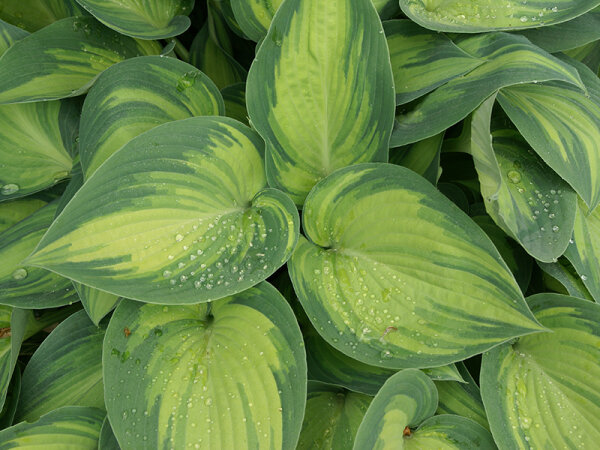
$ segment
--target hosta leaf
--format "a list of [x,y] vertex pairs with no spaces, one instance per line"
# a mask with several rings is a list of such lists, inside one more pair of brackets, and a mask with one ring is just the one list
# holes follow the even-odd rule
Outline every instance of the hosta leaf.
[[104,336],[104,327],[97,327],[89,319],[85,311],[79,311],[60,323],[41,344],[31,358],[25,369],[22,380],[22,391],[16,415],[16,421],[35,421],[41,416],[61,406],[88,406],[104,409],[102,374],[102,344]]
[[600,158],[597,145],[600,140],[600,79],[582,64],[571,60],[579,72],[588,92],[584,92],[577,87],[563,83],[551,82],[540,85],[533,84],[514,86],[501,90],[498,99],[499,103],[527,141],[549,166],[571,185],[593,210],[600,201],[600,178],[599,174]]
[[441,366],[478,353],[512,337],[539,330],[512,275],[483,231],[429,183],[408,169],[388,164],[364,164],[339,170],[318,184],[308,197],[303,213],[303,228],[309,240],[301,238],[289,265],[290,273],[297,295],[314,326],[329,344],[350,356],[368,364],[392,368]]
[[0,105],[0,201],[25,196],[53,185],[67,177],[73,165],[75,146],[74,137],[77,133],[79,123],[80,103],[78,99],[20,104]]
[[[120,303],[108,326],[103,355],[106,404],[111,425],[122,448],[192,447],[206,449],[269,448],[294,449],[302,423],[306,391],[306,366],[301,334],[291,309],[283,297],[270,284],[262,283],[246,291],[211,303],[188,306],[166,306],[146,304],[125,300]],[[129,398],[128,392],[138,392]]]
[[[459,38],[455,40],[456,44],[467,53],[485,62],[465,75],[451,80],[412,105],[398,115],[390,146],[395,147],[418,141],[439,133],[463,119],[498,89],[516,84],[549,80],[559,80],[581,86],[581,81],[577,72],[574,68],[535,46],[522,36],[505,33],[491,33]],[[441,109],[445,114],[439,114]]]
[[0,18],[30,32],[36,31],[58,20],[72,16],[84,14],[85,10],[79,6],[75,0],[3,0],[0,6]]
[[470,419],[489,430],[489,426],[486,414],[481,397],[479,388],[462,362],[456,365],[460,373],[467,382],[460,382],[448,380],[440,381],[435,381],[439,401],[436,414],[452,414],[462,416]]
[[551,2],[544,0],[533,0],[517,2],[506,0],[472,0],[467,2],[460,0],[400,0],[401,9],[409,18],[422,26],[433,30],[466,33],[474,33],[495,30],[508,30],[540,27],[568,21],[585,13],[600,4],[599,0],[555,0]]
[[48,203],[44,200],[37,198],[28,197],[8,202],[0,203],[0,232],[1,232],[9,228],[33,213]]
[[13,373],[7,393],[4,405],[0,413],[0,428],[3,429],[10,427],[13,423],[21,388],[21,373],[20,369],[17,365]]
[[371,403],[359,428],[354,445],[354,450],[365,449],[405,448],[406,444],[404,435],[406,427],[415,428],[422,422],[434,414],[437,406],[438,398],[437,391],[433,382],[419,370],[411,369],[404,369],[388,379]]
[[0,306],[0,411],[3,407],[6,399],[8,389],[19,354],[22,342],[26,337],[26,328],[30,313],[26,311],[5,306]]
[[[375,395],[387,379],[394,374],[397,370],[369,365],[356,360],[335,349],[322,339],[314,329],[309,325],[310,329],[304,331],[307,353],[308,379],[344,387],[352,391],[371,395]],[[450,365],[422,370],[433,380],[453,380],[462,382],[463,380],[455,365]]]
[[600,302],[600,208],[597,208],[591,213],[584,202],[579,200],[573,235],[573,242],[566,250],[565,255],[572,264],[579,275],[581,280],[592,296],[598,302]]
[[74,282],[74,286],[78,294],[82,304],[89,317],[95,325],[98,325],[101,319],[114,309],[119,300],[118,296]]
[[[0,56],[15,42],[27,36],[29,33],[9,23],[0,20]],[[3,11],[0,8],[0,18]]]
[[142,39],[161,39],[181,34],[189,28],[191,22],[188,16],[194,5],[194,0],[77,0],[78,3],[105,25],[122,34]]
[[581,62],[591,69],[594,73],[598,73],[600,70],[600,40],[599,40],[571,50],[565,51],[565,55],[569,56],[569,57]]
[[318,0],[288,0],[281,7],[250,69],[247,86],[247,105],[251,122],[267,143],[266,167],[269,184],[288,193],[297,204],[301,205],[313,185],[336,169],[360,162],[387,161],[389,137],[393,121],[394,100],[393,81],[388,51],[380,20],[369,0],[336,0],[325,2]]
[[519,33],[525,36],[534,44],[549,52],[553,53],[576,48],[600,39],[600,6],[593,10],[579,17],[564,23],[548,27],[536,28],[523,31]]
[[107,416],[102,425],[99,438],[98,446],[98,450],[121,450],[119,445],[113,432],[109,421]]
[[396,92],[396,104],[404,104],[432,91],[436,88],[451,80],[467,73],[485,62],[484,60],[470,55],[453,43],[446,35],[428,30],[421,27],[409,20],[394,20],[383,23],[390,54]]
[[96,408],[71,406],[57,409],[43,416],[37,421],[33,423],[23,422],[0,431],[0,448],[36,449],[41,447],[51,449],[64,449],[93,450],[97,449],[100,430],[105,414],[102,410]]
[[588,301],[555,294],[538,294],[527,300],[537,319],[553,332],[519,338],[518,342],[505,344],[483,355],[481,374],[481,393],[495,440],[500,448],[594,448],[600,439],[600,367],[597,363],[600,359],[600,305]]
[[444,135],[444,132],[402,148],[393,149],[391,153],[389,162],[406,167],[421,175],[435,186],[438,180],[440,172],[440,157]]
[[565,258],[561,258],[555,263],[537,263],[541,270],[543,271],[542,278],[547,291],[552,291],[578,298],[594,301],[594,299],[575,270],[570,262]]
[[87,181],[51,226],[27,263],[45,267],[79,282],[123,297],[157,303],[195,303],[212,300],[239,292],[267,278],[288,259],[297,240],[299,224],[298,213],[291,200],[280,191],[267,189],[262,158],[262,142],[256,133],[232,119],[223,117],[196,117],[161,125],[133,139],[104,163]]
[[419,427],[409,438],[405,438],[405,447],[407,450],[436,449],[454,450],[473,449],[495,449],[496,447],[492,437],[488,430],[470,419],[464,417],[453,415],[438,415],[431,418],[422,423]]
[[340,387],[323,383],[311,381],[308,385],[308,393],[304,420],[297,448],[299,450],[327,449],[332,450],[346,450],[352,448],[356,433],[373,397],[362,394],[352,392]]
[[4,262],[0,266],[0,304],[11,305],[17,307],[30,309],[35,308],[41,309],[65,305],[78,300],[76,292],[73,288],[70,280],[62,277],[43,269],[30,267],[22,263],[36,246],[47,229],[52,222],[57,205],[56,201],[45,206],[9,228],[0,233],[0,261]]
[[490,134],[490,124],[492,108],[495,100],[495,95],[484,102],[474,113],[471,120],[472,143],[471,150],[478,174],[486,209],[499,227],[522,244],[525,250],[537,259],[544,262],[552,262],[564,253],[571,237],[575,218],[577,197],[574,191],[537,156],[518,132],[512,129],[499,129]]
[[224,111],[223,100],[217,88],[207,76],[190,65],[176,59],[156,56],[145,56],[124,61],[111,67],[101,74],[87,96],[84,105],[81,118],[80,143],[81,163],[87,178],[111,155],[129,141],[140,134],[163,123],[203,115],[222,115]]
[[154,42],[137,41],[119,34],[105,27],[90,17],[70,17],[54,23],[20,40],[11,46],[0,59],[0,103],[14,103],[56,99],[75,96],[85,93],[99,73],[113,64],[131,57],[147,54],[160,54],[160,46]]
[[246,87],[245,83],[237,83],[226,87],[221,90],[225,106],[225,115],[235,119],[249,126],[248,115],[246,107],[246,101],[245,97]]

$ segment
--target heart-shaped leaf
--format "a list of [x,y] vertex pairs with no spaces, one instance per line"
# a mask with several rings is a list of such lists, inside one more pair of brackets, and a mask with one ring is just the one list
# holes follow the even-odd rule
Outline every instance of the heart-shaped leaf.
[[0,448],[11,448],[32,449],[41,447],[48,448],[70,448],[80,450],[95,450],[98,446],[98,439],[105,413],[99,408],[70,406],[57,409],[43,416],[37,421],[33,423],[22,422],[18,424],[0,431]]
[[305,416],[297,448],[299,450],[327,449],[344,450],[352,448],[356,433],[373,397],[362,394],[352,392],[334,385],[311,381],[308,384],[308,390]]
[[287,0],[279,10],[249,72],[247,86],[247,106],[252,124],[267,142],[266,168],[270,186],[281,189],[290,195],[296,204],[301,205],[311,188],[320,180],[338,168],[362,162],[387,161],[389,140],[394,114],[394,85],[387,46],[381,23],[370,0]]
[[403,448],[410,449],[445,448],[452,449],[481,448],[495,448],[491,435],[487,430],[471,420],[463,417],[450,415],[433,416],[437,407],[438,395],[434,383],[423,373],[414,369],[407,369],[397,373],[387,381],[372,401],[359,428],[354,445],[354,450],[369,449]]
[[517,342],[502,345],[483,355],[481,373],[481,392],[494,438],[500,448],[594,448],[600,440],[600,335],[600,304],[557,294],[538,294],[529,298],[528,302],[537,319],[553,332],[519,338]]
[[125,300],[120,303],[108,326],[103,353],[106,405],[113,430],[122,448],[161,447],[214,449],[261,448],[294,449],[297,442],[303,418],[306,392],[306,365],[301,333],[291,309],[283,297],[270,284],[262,283],[239,294],[210,303],[190,306],[165,306],[146,304]]
[[499,129],[490,134],[490,125],[492,110],[495,99],[495,95],[484,102],[474,113],[471,119],[471,151],[479,177],[481,191],[487,212],[501,229],[521,243],[525,250],[537,259],[544,262],[553,262],[565,252],[571,238],[575,218],[577,196],[568,184],[556,174],[537,156],[518,132],[512,129]]
[[[392,147],[404,145],[438,134],[463,119],[498,89],[516,84],[538,82],[548,80],[561,80],[578,86],[582,86],[578,73],[573,67],[535,46],[522,36],[505,33],[489,33],[475,36],[462,37],[455,39],[456,44],[468,54],[485,62],[465,75],[454,79],[441,86],[399,114],[390,143]],[[439,114],[442,109],[445,114]]]
[[298,213],[291,200],[280,191],[267,189],[262,156],[263,143],[254,131],[228,117],[195,117],[162,125],[137,137],[108,159],[88,180],[51,226],[27,264],[48,268],[81,283],[127,298],[156,303],[182,304],[209,301],[239,292],[265,279],[287,261],[297,240],[299,224]]
[[48,308],[66,305],[79,300],[77,294],[72,285],[70,280],[57,275],[44,269],[30,267],[22,263],[25,257],[31,253],[52,222],[58,203],[54,201],[31,214],[24,219],[0,233],[0,259],[3,263],[0,267],[0,304],[10,305],[21,308],[34,309]]
[[0,105],[0,201],[21,197],[49,187],[67,177],[73,165],[73,158],[76,152],[76,139],[79,122],[80,100],[63,100],[22,104]]
[[17,421],[34,421],[46,413],[63,406],[86,406],[104,409],[101,354],[105,327],[97,327],[89,319],[85,311],[79,311],[60,323],[41,344],[28,362],[22,377],[22,391],[16,415]]
[[190,65],[176,59],[156,56],[145,56],[124,61],[111,67],[101,74],[86,97],[81,116],[80,145],[81,162],[86,179],[112,154],[133,138],[150,129],[164,123],[196,116],[213,115],[223,115],[225,110],[222,98],[216,86],[207,76]]
[[462,0],[399,0],[402,11],[412,20],[425,27],[433,30],[466,33],[475,33],[494,30],[510,30],[540,27],[565,22],[581,15],[599,5],[600,1],[596,0],[533,0],[518,2],[507,0],[471,0],[466,2]]
[[146,54],[159,54],[161,49],[160,45],[152,41],[139,41],[122,35],[105,27],[92,17],[70,17],[58,21],[14,43],[0,58],[0,103],[15,103],[57,99],[75,96],[85,93],[99,73],[110,66],[125,59]]
[[194,0],[77,0],[78,3],[105,25],[122,34],[141,39],[162,39],[180,34],[187,30],[192,22],[187,17],[194,7]]
[[511,273],[488,238],[477,225],[426,181],[408,169],[388,164],[363,164],[339,170],[315,186],[307,199],[303,212],[303,228],[309,240],[302,237],[289,264],[290,274],[296,293],[312,323],[329,344],[350,356],[368,364],[391,368],[414,367],[434,367],[450,363],[484,351],[510,338],[542,329],[534,320]]

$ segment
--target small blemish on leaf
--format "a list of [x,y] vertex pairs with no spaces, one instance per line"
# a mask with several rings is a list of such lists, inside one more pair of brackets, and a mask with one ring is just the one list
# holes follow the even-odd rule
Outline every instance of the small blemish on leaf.
[[127,327],[125,327],[123,331],[126,338],[128,338],[131,334],[131,332],[129,328]]

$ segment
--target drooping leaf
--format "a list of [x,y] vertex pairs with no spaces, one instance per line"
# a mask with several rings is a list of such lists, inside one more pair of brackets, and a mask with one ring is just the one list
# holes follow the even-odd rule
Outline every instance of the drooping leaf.
[[[22,29],[1,20],[0,21],[0,56],[15,42],[26,37],[29,33]],[[3,11],[0,8],[0,18]]]
[[24,219],[0,233],[0,285],[0,304],[9,305],[21,308],[34,309],[48,308],[65,305],[79,300],[70,280],[57,275],[44,269],[34,268],[23,264],[23,260],[32,252],[52,222],[57,205],[56,200],[31,214]]
[[98,327],[89,320],[85,311],[79,311],[60,323],[41,344],[31,358],[24,371],[22,381],[22,391],[15,420],[32,422],[47,413],[62,406],[86,406],[104,409],[102,374],[102,345],[105,327]]
[[23,198],[9,202],[0,203],[0,232],[1,232],[9,228],[33,213],[48,203],[44,200],[37,198],[27,197],[29,198]]
[[559,52],[576,48],[600,39],[600,7],[593,10],[570,21],[547,27],[535,28],[519,32],[536,45],[551,53]]
[[72,168],[76,142],[72,138],[77,132],[79,123],[80,103],[78,99],[20,104],[0,105],[0,201],[25,196],[49,187],[67,177]]
[[490,134],[490,126],[492,109],[495,99],[495,95],[484,102],[474,113],[471,119],[471,132],[472,136],[471,151],[479,177],[482,194],[487,212],[501,229],[521,243],[525,250],[537,259],[544,262],[552,262],[562,255],[567,247],[571,238],[575,218],[577,197],[574,191],[537,156],[518,132],[512,129],[497,130]]
[[549,166],[573,187],[592,210],[600,203],[600,177],[597,169],[600,165],[600,156],[597,145],[600,140],[600,79],[583,64],[570,60],[579,73],[586,88],[586,92],[570,84],[554,82],[521,85],[503,89],[499,93],[498,100],[504,110],[531,146]]
[[356,433],[373,397],[362,394],[352,392],[340,387],[320,382],[310,381],[308,385],[308,391],[305,416],[297,448],[299,450],[325,449],[336,450],[346,450],[352,448]]
[[455,78],[464,75],[484,63],[486,61],[469,54],[454,44],[446,35],[428,30],[421,27],[409,20],[394,20],[383,23],[390,53],[390,57],[394,78],[396,94],[396,104],[405,104],[432,91],[436,88]]
[[452,414],[462,416],[470,419],[489,430],[489,426],[486,415],[479,388],[462,362],[457,364],[458,370],[466,382],[459,382],[450,380],[434,381],[438,392],[438,405],[436,414]]
[[226,87],[221,90],[225,106],[225,115],[241,122],[247,125],[249,125],[245,99],[246,87],[245,83],[237,83]]
[[[113,430],[122,448],[194,447],[204,449],[271,448],[294,449],[297,442],[303,418],[306,390],[306,366],[301,334],[291,309],[283,297],[270,284],[262,283],[246,291],[211,303],[188,306],[166,306],[146,304],[125,300],[120,303],[108,326],[103,352],[106,405]],[[138,394],[126,397],[130,391]]]
[[600,440],[600,367],[597,363],[600,359],[600,305],[585,300],[554,294],[538,294],[529,298],[528,302],[537,319],[553,332],[519,338],[517,342],[502,345],[484,354],[481,372],[481,393],[493,435],[500,448],[594,448]]
[[58,20],[69,17],[84,14],[85,10],[79,6],[75,0],[3,0],[0,6],[0,18],[30,32],[36,31]]
[[566,258],[572,263],[581,280],[592,296],[598,302],[600,302],[600,207],[591,212],[580,198],[579,198],[572,243],[567,249],[565,253]]
[[44,236],[28,264],[45,267],[81,283],[127,298],[156,303],[182,304],[209,301],[239,292],[265,279],[287,261],[297,240],[299,224],[298,213],[291,200],[280,191],[267,189],[262,158],[262,142],[257,134],[233,119],[222,117],[196,117],[161,125],[133,139],[104,163],[87,181]]
[[0,411],[4,406],[9,386],[17,360],[22,343],[26,337],[26,328],[30,313],[26,311],[5,306],[0,306]]
[[483,231],[429,183],[408,169],[388,164],[363,164],[339,170],[322,181],[311,191],[303,211],[303,229],[310,241],[302,237],[289,263],[290,274],[296,293],[312,323],[326,341],[340,351],[367,364],[391,368],[440,366],[474,355],[510,338],[539,330],[511,273]]
[[121,449],[112,430],[108,417],[104,419],[100,433],[98,445],[98,450],[121,450]]
[[402,10],[409,18],[422,26],[433,30],[464,33],[475,33],[496,30],[511,30],[542,27],[568,21],[581,15],[599,5],[600,1],[596,0],[555,0],[551,2],[544,0],[534,0],[515,2],[508,0],[471,0],[466,2],[461,0],[400,0],[400,6]]
[[105,413],[98,408],[70,406],[57,409],[41,417],[38,421],[31,423],[23,422],[0,431],[0,448],[36,449],[41,447],[51,449],[61,449],[96,450],[98,445],[98,439]]
[[56,22],[14,43],[0,58],[0,103],[15,103],[57,99],[75,96],[85,93],[99,73],[110,66],[125,59],[146,54],[160,54],[160,45],[152,41],[139,41],[122,35],[105,27],[90,17],[70,17]]
[[222,97],[214,84],[207,76],[190,65],[176,59],[156,56],[145,56],[124,61],[111,67],[101,74],[86,97],[81,117],[80,144],[81,162],[86,179],[110,156],[133,138],[150,129],[164,123],[201,115],[222,115],[225,111]]
[[387,381],[371,403],[359,428],[354,445],[354,450],[369,449],[384,449],[393,448],[422,449],[437,448],[444,449],[495,448],[491,434],[478,424],[464,417],[449,415],[433,416],[438,405],[438,395],[435,385],[420,371],[413,369],[406,369],[394,375]]
[[74,286],[78,294],[84,308],[92,322],[97,326],[102,319],[111,311],[115,308],[119,300],[118,296],[78,283],[74,282]]
[[247,85],[247,106],[251,122],[267,143],[266,162],[267,177],[271,186],[279,188],[290,195],[296,204],[301,205],[311,188],[320,180],[338,168],[362,162],[387,161],[389,136],[393,122],[394,100],[393,79],[387,46],[380,21],[370,0],[289,0],[282,5],[250,69]]
[[463,119],[498,89],[516,84],[538,82],[548,80],[559,80],[581,86],[581,81],[576,70],[571,66],[533,45],[522,36],[505,33],[491,33],[474,36],[455,38],[455,43],[468,54],[485,62],[465,75],[451,80],[416,102],[398,115],[390,145],[395,147],[418,141],[439,133]]
[[189,28],[191,22],[188,16],[194,6],[195,0],[77,0],[78,3],[105,25],[122,34],[141,39],[163,39],[181,34]]
[[444,133],[439,134],[405,147],[393,149],[391,153],[389,162],[409,168],[426,179],[435,186],[437,183],[440,173],[440,157],[443,141]]

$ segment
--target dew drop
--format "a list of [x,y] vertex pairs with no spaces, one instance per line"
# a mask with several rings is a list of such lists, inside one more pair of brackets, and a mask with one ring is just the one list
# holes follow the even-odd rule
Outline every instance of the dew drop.
[[520,182],[522,178],[520,172],[519,172],[515,170],[510,170],[507,174],[508,179],[513,183],[516,184]]
[[185,237],[181,234],[177,234],[175,237],[175,240],[178,242],[182,241],[184,238]]
[[17,268],[12,274],[13,279],[16,280],[21,280],[25,279],[28,275],[28,273],[26,269],[22,268]]
[[1,194],[4,195],[11,195],[19,191],[19,187],[18,185],[13,183],[11,183],[4,185],[0,190]]

